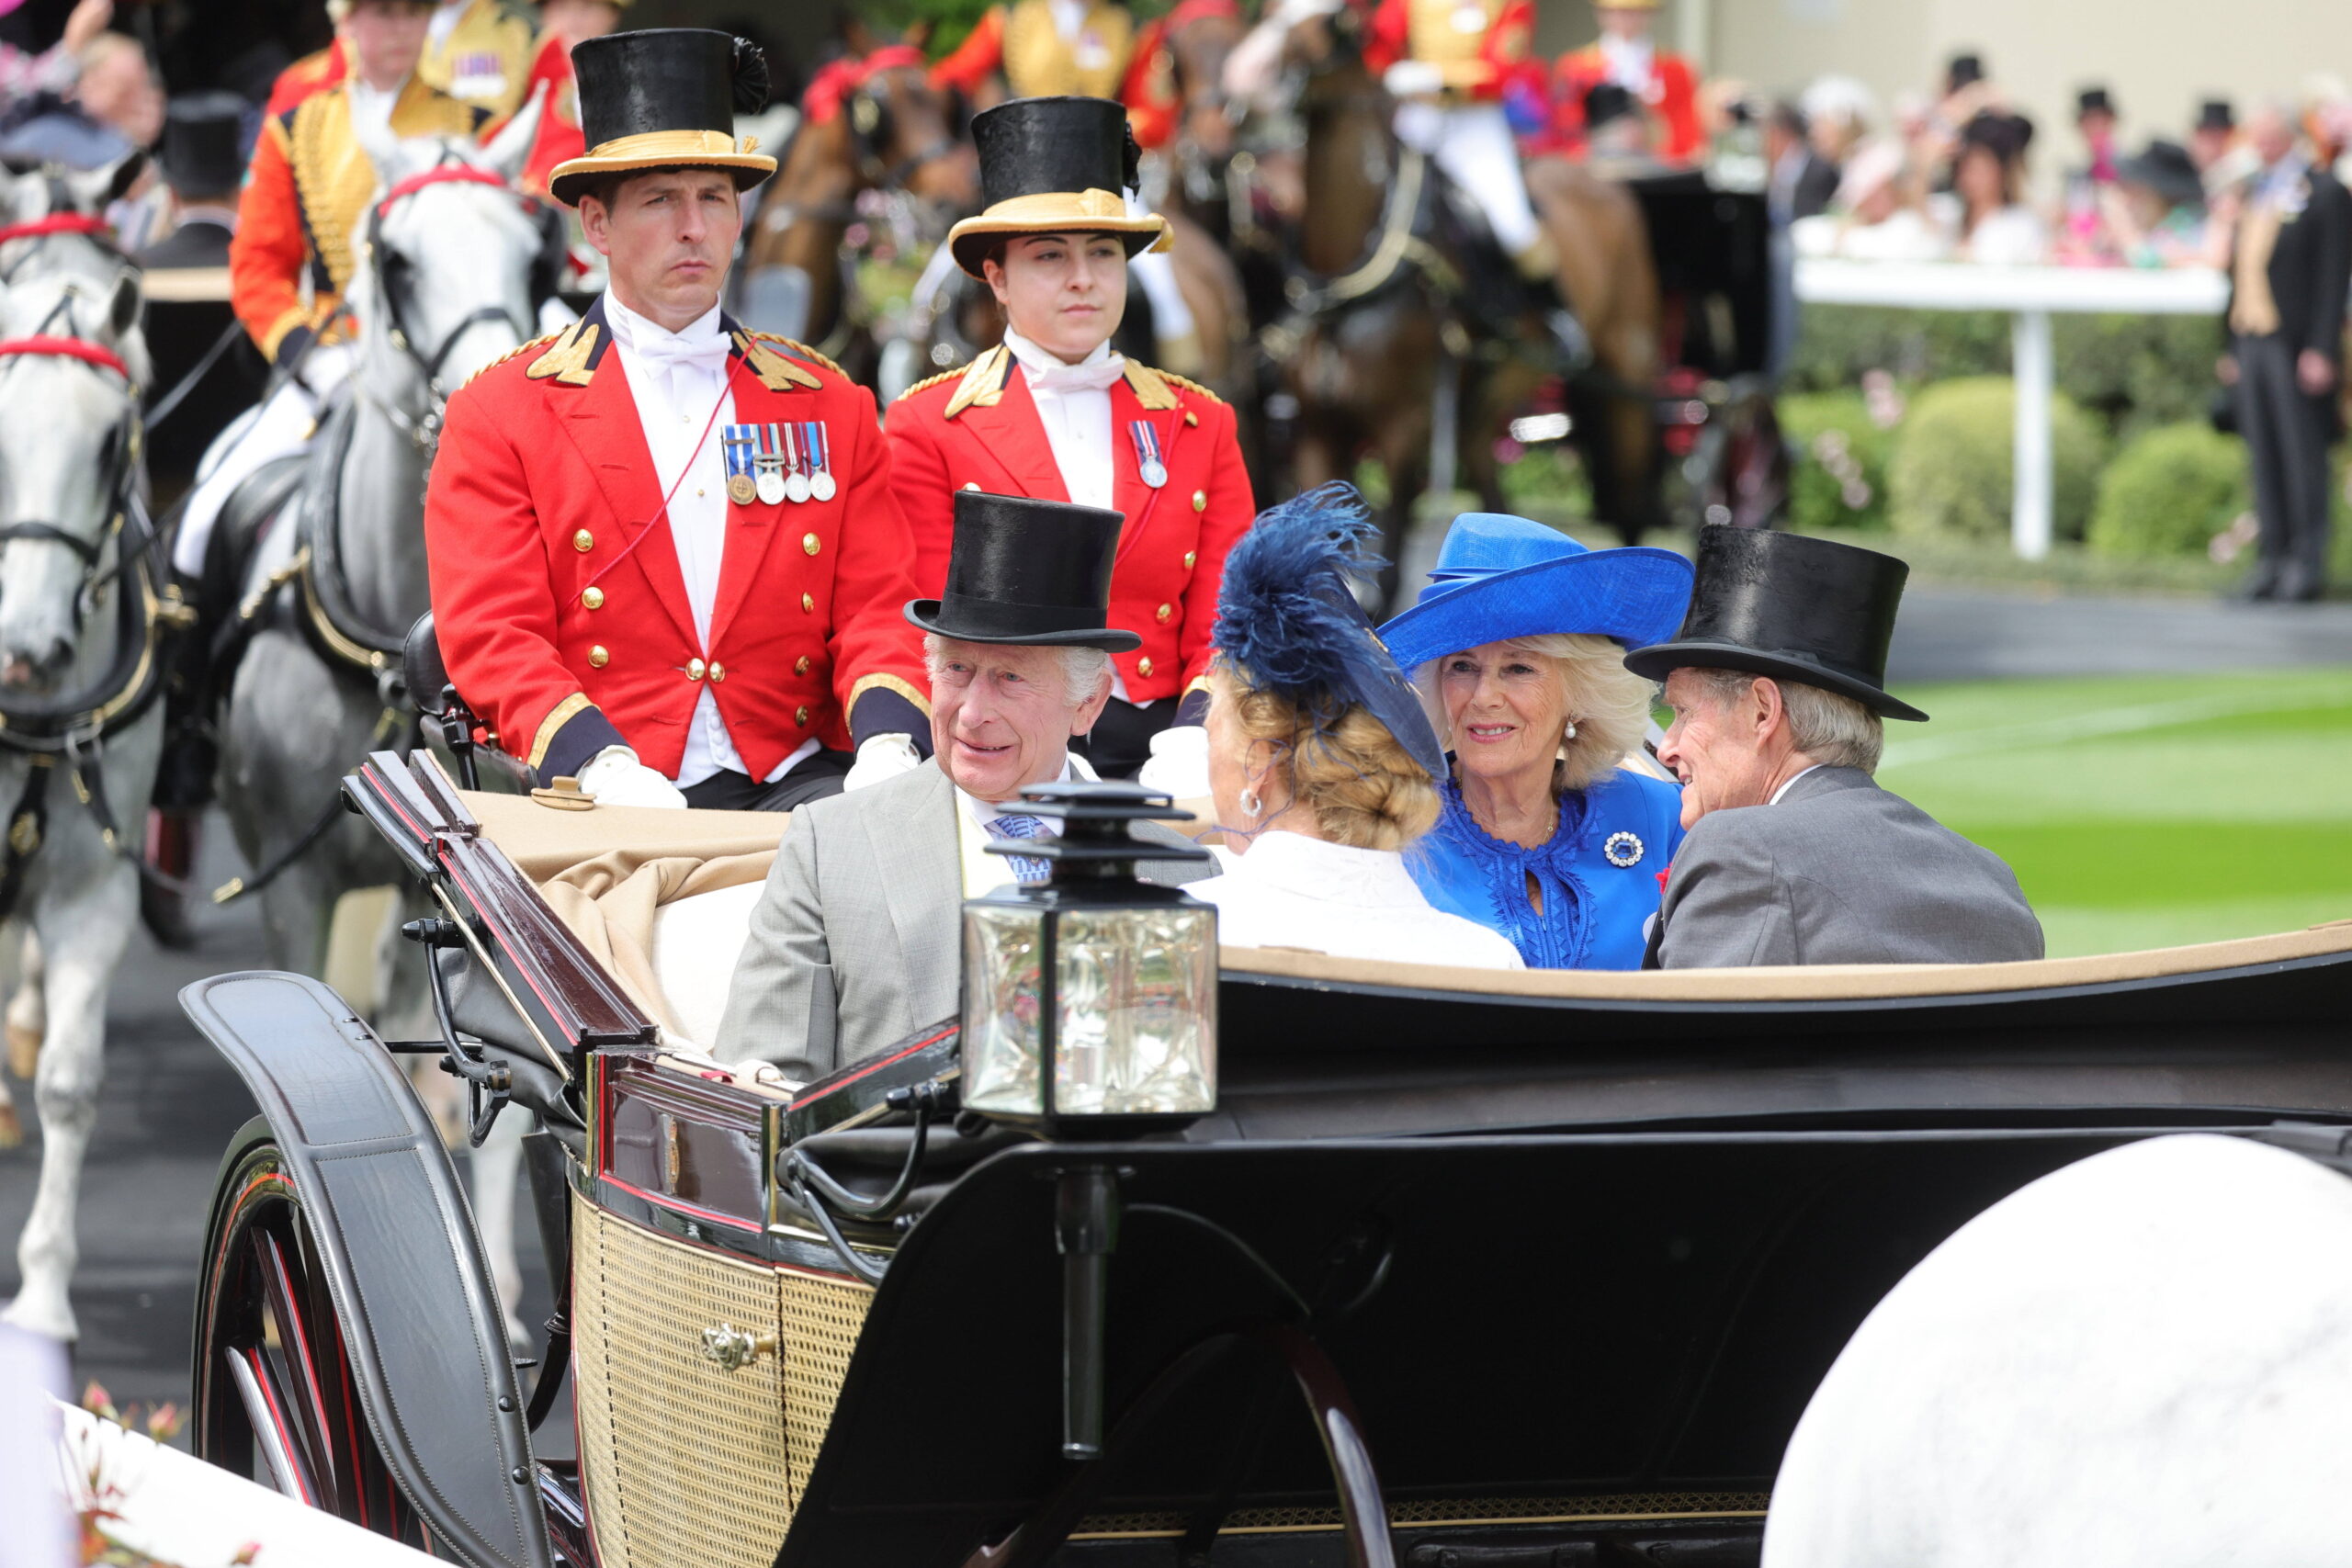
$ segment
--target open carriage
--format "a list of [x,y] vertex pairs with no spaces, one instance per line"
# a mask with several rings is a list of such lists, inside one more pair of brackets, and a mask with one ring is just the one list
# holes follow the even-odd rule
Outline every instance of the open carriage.
[[[2034,1178],[2108,1146],[2186,1128],[2267,1137],[2279,1122],[2352,1123],[2352,1063],[2341,1047],[2352,925],[2158,953],[1988,966],[1507,975],[1228,949],[1209,988],[1161,990],[1203,1032],[1205,1098],[1143,1123],[1067,1096],[1049,1118],[975,1113],[957,1019],[808,1086],[765,1082],[687,1044],[730,964],[706,916],[748,907],[778,818],[556,806],[457,789],[433,757],[376,754],[345,788],[442,909],[411,932],[431,949],[443,1041],[387,1046],[322,984],[285,974],[223,974],[187,990],[187,1010],[249,1082],[264,1111],[228,1152],[212,1213],[195,1344],[197,1450],[343,1515],[483,1568],[494,1565],[1471,1564],[1753,1563],[1780,1456],[1815,1384],[1878,1297],[1962,1223]],[[533,1390],[517,1380],[461,1189],[394,1053],[438,1052],[488,1109],[537,1115],[528,1166],[560,1304]],[[577,1412],[577,1463],[537,1458],[532,1435],[568,1375]],[[1074,987],[1053,1011],[1058,1031],[1121,1036]],[[995,956],[972,947],[965,984],[996,987]]]

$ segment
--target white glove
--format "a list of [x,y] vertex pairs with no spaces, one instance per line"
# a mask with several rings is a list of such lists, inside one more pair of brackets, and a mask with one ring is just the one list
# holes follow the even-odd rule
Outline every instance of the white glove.
[[843,780],[843,790],[847,792],[879,784],[922,767],[923,761],[909,735],[901,733],[883,733],[869,737],[857,748],[856,760]]
[[1164,728],[1150,739],[1150,756],[1138,772],[1137,783],[1148,788],[1166,793],[1178,801],[1205,798],[1211,795],[1206,734],[1203,726],[1187,724]]
[[1444,83],[1441,69],[1434,62],[1408,59],[1396,61],[1384,73],[1383,85],[1392,96],[1406,98],[1435,94],[1443,90]]
[[686,798],[670,779],[639,762],[632,749],[616,745],[601,750],[577,775],[580,788],[602,805],[684,809],[687,807]]

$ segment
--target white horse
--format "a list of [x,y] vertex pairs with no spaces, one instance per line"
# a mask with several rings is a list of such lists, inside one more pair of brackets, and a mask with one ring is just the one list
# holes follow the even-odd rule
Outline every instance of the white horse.
[[[138,270],[96,237],[69,230],[0,243],[0,341],[47,340],[45,348],[0,355],[0,707],[14,732],[61,728],[56,716],[97,710],[147,634],[147,578],[125,570],[125,512],[141,491],[137,391],[149,378]],[[15,882],[11,919],[23,934],[27,976],[45,994],[46,1043],[38,1055],[34,1091],[43,1133],[39,1191],[17,1248],[22,1284],[4,1321],[66,1341],[78,1334],[68,1291],[77,1255],[74,1211],[102,1075],[106,993],[139,913],[135,843],[107,842],[102,819],[133,833],[143,823],[161,744],[159,701],[96,733],[88,724],[64,721],[83,736],[68,754],[0,745],[0,808],[9,822],[0,890]],[[120,168],[67,179],[30,175],[0,186],[0,213],[10,225],[90,211],[117,189]],[[0,1122],[16,1119],[0,1084]],[[97,807],[83,804],[80,785],[90,788]]]
[[2299,1155],[2231,1137],[2197,1135],[2153,1139],[2092,1156],[2032,1183],[1966,1224],[1903,1279],[1858,1329],[1813,1397],[1793,1435],[1775,1486],[1763,1549],[1764,1568],[2314,1568],[2352,1559],[2341,1500],[2352,1492],[2352,1449],[2343,1427],[2352,1402],[2352,1179]]
[[[394,646],[431,604],[421,515],[442,407],[449,391],[534,335],[533,273],[542,252],[542,231],[513,184],[524,166],[540,115],[532,106],[482,147],[459,140],[361,137],[379,180],[368,217],[352,237],[355,268],[344,299],[354,323],[350,394],[356,405],[346,448],[314,447],[298,500],[273,525],[246,577],[246,601],[290,569],[303,505],[334,511],[307,520],[311,533],[334,547],[350,615],[376,643]],[[245,650],[232,681],[222,737],[220,797],[248,865],[283,868],[258,894],[273,963],[315,976],[323,975],[331,919],[340,897],[357,888],[407,885],[406,874],[377,834],[338,808],[340,780],[373,750],[405,749],[416,740],[414,719],[391,691],[398,658],[375,670],[321,653],[298,587],[288,586]],[[475,1160],[481,1225],[509,1313],[519,1286],[512,1234],[522,1118],[509,1114]],[[391,1035],[431,1032],[421,949],[397,938],[397,919],[379,945],[379,1024]],[[400,919],[428,912],[405,906]]]

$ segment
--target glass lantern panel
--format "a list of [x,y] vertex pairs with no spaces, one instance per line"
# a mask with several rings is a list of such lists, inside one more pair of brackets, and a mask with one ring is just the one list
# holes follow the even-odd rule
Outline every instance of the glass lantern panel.
[[1043,911],[1032,907],[972,905],[964,908],[964,991],[961,1049],[963,1104],[976,1111],[1035,1115],[1043,1112],[1039,1056],[1039,1029]]
[[1060,1017],[1056,1054],[1055,1110],[1060,1115],[1204,1113],[1216,1106],[1216,934],[1214,909],[1196,906],[1154,906],[1136,908],[1072,910],[1062,915],[1057,929],[1057,987]]

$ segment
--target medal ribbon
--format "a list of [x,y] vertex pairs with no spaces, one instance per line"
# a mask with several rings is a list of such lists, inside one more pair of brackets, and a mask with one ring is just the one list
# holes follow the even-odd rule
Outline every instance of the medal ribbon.
[[808,454],[809,469],[812,475],[820,471],[830,472],[830,463],[824,434],[824,427],[820,422],[811,422],[800,425],[803,446]]

